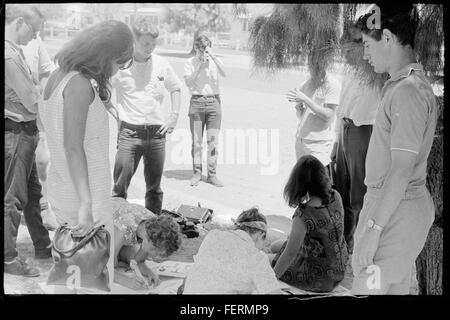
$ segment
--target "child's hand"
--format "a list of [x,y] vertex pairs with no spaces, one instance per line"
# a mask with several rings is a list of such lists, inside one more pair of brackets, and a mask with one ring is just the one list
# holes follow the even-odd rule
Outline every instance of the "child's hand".
[[152,288],[156,287],[160,284],[160,280],[158,275],[157,272],[152,271],[154,270],[149,269],[148,275],[147,275],[149,282],[150,285],[154,287]]

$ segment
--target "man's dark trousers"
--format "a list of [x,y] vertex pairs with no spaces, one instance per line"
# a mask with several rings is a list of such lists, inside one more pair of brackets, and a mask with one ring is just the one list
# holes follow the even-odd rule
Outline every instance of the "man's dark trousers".
[[43,224],[41,216],[40,201],[42,188],[39,181],[36,168],[35,155],[35,150],[39,141],[38,130],[35,121],[31,121],[26,123],[17,123],[5,118],[5,137],[4,180],[4,260],[10,262],[18,255],[16,248],[16,242],[21,216],[20,211],[22,211],[24,216],[27,227],[35,249],[35,254],[47,251],[51,242],[48,231]]
[[129,124],[122,121],[118,138],[118,143],[114,171],[114,177],[113,196],[118,197],[127,198],[127,192],[129,185],[142,157],[144,160],[144,176],[146,185],[145,202],[145,207],[149,210],[156,214],[161,214],[163,195],[160,184],[164,166],[166,137],[157,133],[161,126],[159,125],[140,126]]
[[341,124],[338,144],[336,158],[336,188],[342,197],[344,208],[344,236],[351,253],[353,249],[353,236],[358,222],[360,210],[362,209],[364,196],[366,192],[366,187],[364,183],[365,175],[365,161],[373,125],[366,125],[356,126],[351,119],[344,118]]

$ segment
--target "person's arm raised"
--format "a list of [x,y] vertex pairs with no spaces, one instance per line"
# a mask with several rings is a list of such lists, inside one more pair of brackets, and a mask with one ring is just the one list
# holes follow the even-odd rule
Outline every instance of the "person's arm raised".
[[94,93],[90,81],[78,73],[68,83],[63,93],[64,103],[63,117],[64,137],[64,149],[72,182],[75,188],[77,195],[80,200],[80,207],[78,210],[78,224],[72,230],[72,234],[79,237],[83,236],[94,227],[91,192],[89,185],[88,169],[86,156],[84,148],[84,143],[86,124],[89,107],[94,98]]
[[218,69],[219,73],[222,77],[226,77],[225,68],[223,62],[212,53],[210,48],[208,48],[205,52],[212,60],[216,65]]
[[322,106],[315,102],[305,94],[298,89],[293,89],[288,92],[287,97],[289,101],[296,102],[304,102],[315,114],[321,118],[326,121],[330,120],[334,116],[336,108],[337,108],[337,104],[330,104],[326,103]]

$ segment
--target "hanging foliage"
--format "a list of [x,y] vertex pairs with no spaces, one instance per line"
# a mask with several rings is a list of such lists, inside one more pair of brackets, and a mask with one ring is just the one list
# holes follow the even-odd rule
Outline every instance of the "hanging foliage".
[[[271,15],[256,17],[250,28],[249,46],[254,59],[254,67],[272,73],[284,69],[295,68],[303,64],[314,51],[318,56],[318,61],[321,61],[321,67],[328,69],[337,61],[341,59],[345,62],[347,70],[352,69],[363,82],[381,87],[388,77],[388,74],[376,74],[368,62],[363,59],[363,47],[360,33],[353,27],[363,4],[276,4]],[[418,4],[419,22],[416,34],[415,49],[418,60],[424,67],[429,76],[442,75],[444,66],[443,45],[444,38],[443,25],[443,4],[438,4]]]
[[267,17],[258,17],[251,26],[250,31],[249,46],[253,56],[255,68],[264,68],[270,72],[274,72],[279,69],[295,68],[302,64],[310,55],[314,55],[321,62],[321,66],[326,70],[331,64],[338,48],[338,38],[340,10],[339,4],[275,4],[273,13]]

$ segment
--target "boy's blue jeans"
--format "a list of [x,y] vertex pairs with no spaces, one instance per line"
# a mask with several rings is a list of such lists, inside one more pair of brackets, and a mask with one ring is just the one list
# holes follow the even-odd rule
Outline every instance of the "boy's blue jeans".
[[207,160],[208,176],[212,177],[216,175],[217,160],[218,154],[218,134],[220,130],[222,114],[221,111],[221,101],[219,95],[209,96],[200,96],[192,95],[190,102],[189,114],[190,122],[190,127],[192,138],[192,148],[191,152],[193,160],[193,168],[194,174],[201,174],[202,170],[202,152],[203,132],[206,125],[208,151]]
[[4,260],[7,262],[12,261],[18,254],[16,248],[16,242],[21,216],[20,211],[22,211],[25,219],[26,224],[36,252],[44,250],[49,246],[51,242],[48,231],[44,226],[41,218],[40,199],[42,197],[41,188],[36,169],[35,152],[39,139],[37,126],[33,132],[26,132],[20,129],[20,124],[13,128],[5,129],[4,186]]
[[156,214],[160,214],[161,212],[163,197],[163,192],[160,185],[164,166],[166,137],[157,133],[161,126],[160,125],[140,126],[135,126],[122,122],[118,138],[118,143],[114,171],[114,177],[113,196],[118,197],[127,198],[127,189],[142,157],[144,160],[144,174],[146,186],[145,203],[146,208]]

